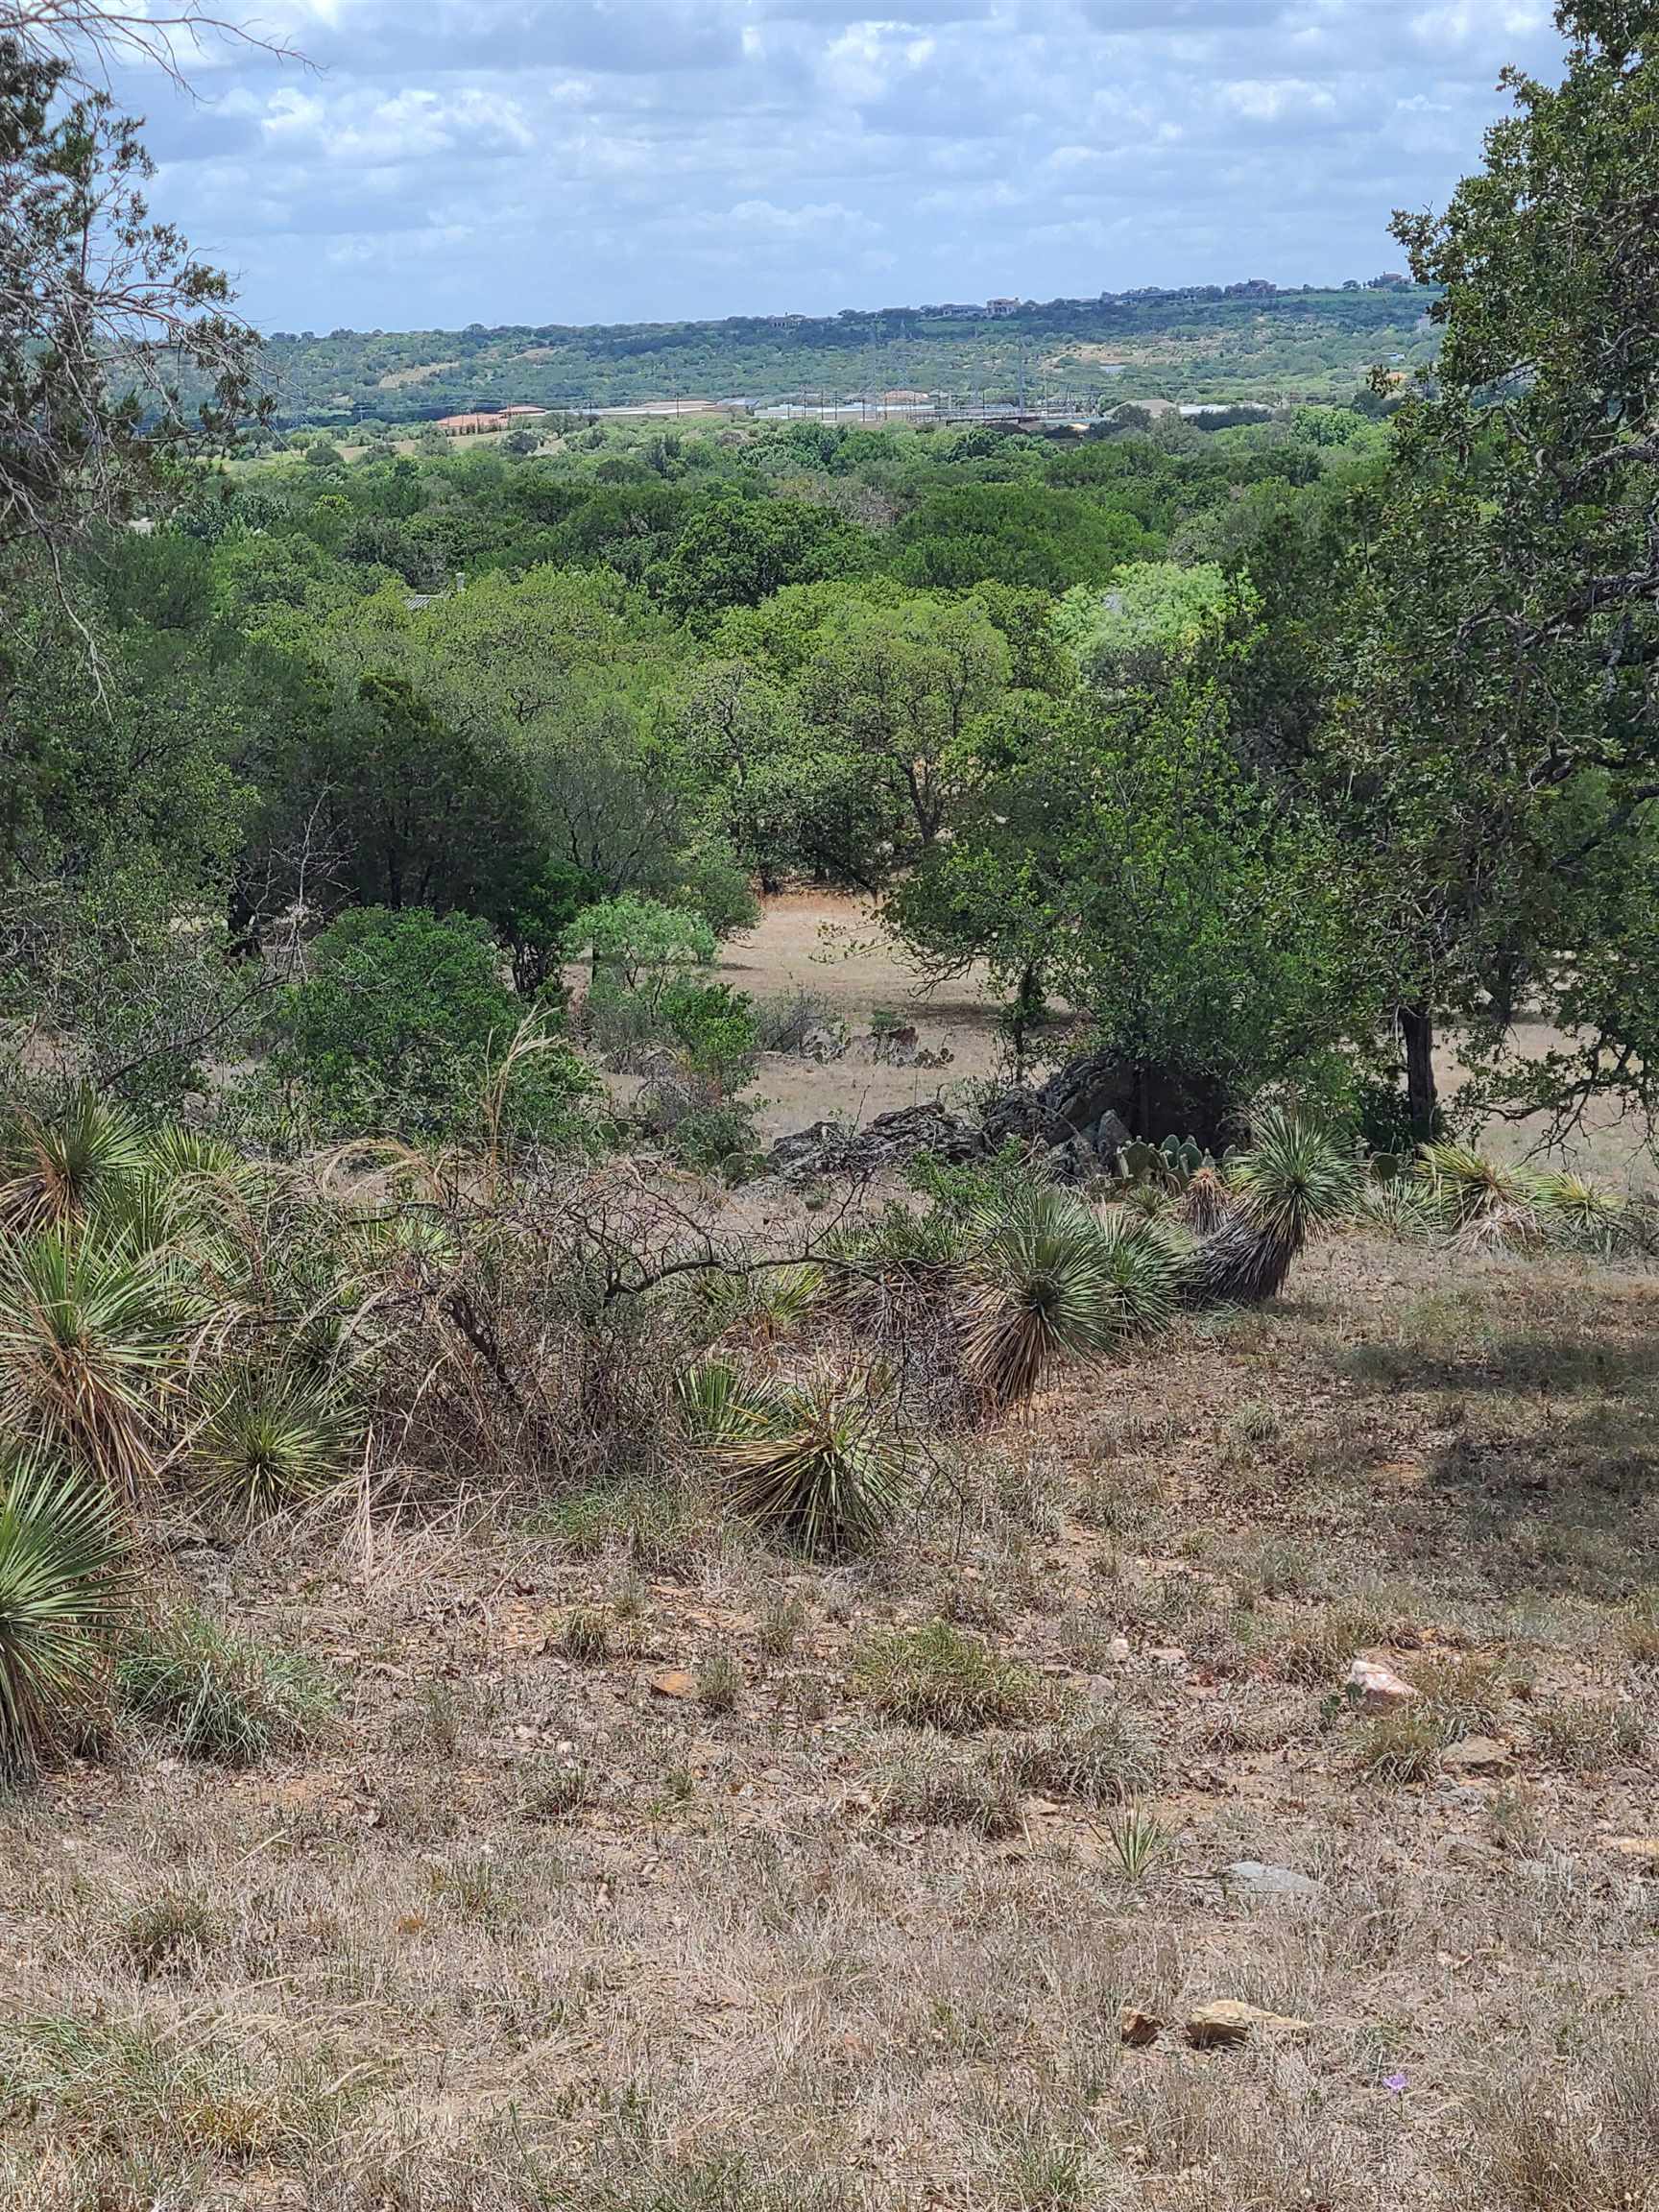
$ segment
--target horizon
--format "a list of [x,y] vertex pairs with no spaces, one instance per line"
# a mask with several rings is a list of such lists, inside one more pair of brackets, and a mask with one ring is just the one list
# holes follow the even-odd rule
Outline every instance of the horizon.
[[666,324],[795,313],[830,319],[853,303],[1074,298],[1264,277],[1288,290],[1328,269],[1330,288],[1400,263],[1388,227],[1393,208],[1443,204],[1503,108],[1502,66],[1555,75],[1563,48],[1546,0],[1068,0],[1035,12],[1021,0],[903,0],[888,14],[848,0],[277,0],[261,33],[306,62],[246,46],[203,46],[191,57],[194,101],[149,70],[118,71],[116,96],[148,119],[156,209],[233,277],[246,318],[263,332]]
[[[946,306],[961,305],[984,312],[987,301],[951,300],[890,301],[879,304],[850,303],[837,310],[816,314],[772,306],[733,310],[725,314],[678,317],[620,317],[600,322],[521,321],[484,323],[475,318],[460,325],[335,325],[327,331],[283,327],[258,330],[265,342],[327,337],[337,332],[359,336],[399,336],[481,329],[489,333],[547,330],[590,331],[664,328],[708,324],[773,322],[782,318],[807,323],[833,323],[843,317],[871,318],[886,315],[937,313]],[[1190,294],[1208,293],[1264,279],[1236,277],[1215,283],[1194,282],[1132,287],[1126,292],[1102,291],[1092,295],[1066,294],[1019,298],[1019,308],[1039,310],[1151,296],[1178,299]],[[1347,289],[1347,279],[1307,280],[1273,285],[1279,296],[1293,297],[1305,292],[1334,293]],[[1359,290],[1375,289],[1375,278],[1388,274],[1403,276],[1407,290],[1430,290],[1403,272],[1378,272],[1358,280]]]

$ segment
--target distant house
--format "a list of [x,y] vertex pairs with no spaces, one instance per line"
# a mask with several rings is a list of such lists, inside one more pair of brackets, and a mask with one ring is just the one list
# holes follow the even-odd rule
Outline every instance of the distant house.
[[987,300],[984,312],[990,317],[998,318],[1013,316],[1020,310],[1023,303],[1020,298],[1003,297]]

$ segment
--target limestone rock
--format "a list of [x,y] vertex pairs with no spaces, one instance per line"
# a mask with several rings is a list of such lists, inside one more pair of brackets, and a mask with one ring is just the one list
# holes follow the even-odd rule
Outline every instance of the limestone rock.
[[1312,2023],[1291,2016],[1281,2015],[1238,2000],[1221,1999],[1198,2007],[1188,2017],[1185,2028],[1187,2039],[1194,2049],[1208,2049],[1241,2044],[1254,2035],[1300,2035],[1310,2032]]
[[1342,1684],[1349,1697],[1365,1711],[1382,1712],[1398,1708],[1418,1696],[1416,1689],[1380,1662],[1356,1654]]
[[1143,2048],[1154,2042],[1161,2032],[1164,2024],[1157,2016],[1140,2008],[1126,2005],[1122,2009],[1120,2020],[1120,2040],[1124,2045],[1134,2048]]
[[1442,1767],[1450,1770],[1475,1774],[1503,1772],[1512,1764],[1509,1747],[1493,1738],[1478,1735],[1462,1739],[1446,1746],[1440,1754]]
[[1321,1885],[1314,1879],[1292,1869],[1275,1864],[1249,1861],[1240,1861],[1230,1864],[1222,1870],[1221,1881],[1230,1891],[1256,1897],[1310,1897],[1318,1894]]

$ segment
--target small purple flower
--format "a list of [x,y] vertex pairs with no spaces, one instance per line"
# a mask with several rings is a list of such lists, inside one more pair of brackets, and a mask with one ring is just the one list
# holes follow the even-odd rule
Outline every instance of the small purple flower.
[[1398,2095],[1405,2091],[1408,2082],[1408,2077],[1404,2071],[1393,2073],[1383,2079],[1382,2086],[1392,2094]]

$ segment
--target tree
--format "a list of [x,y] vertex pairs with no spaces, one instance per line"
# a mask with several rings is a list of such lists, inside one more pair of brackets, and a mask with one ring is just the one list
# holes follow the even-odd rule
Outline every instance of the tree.
[[[1357,847],[1388,863],[1412,1118],[1426,1134],[1435,1106],[1432,1048],[1439,1022],[1458,1024],[1467,1058],[1485,1067],[1487,1098],[1513,1112],[1543,1104],[1572,1115],[1597,1091],[1614,1086],[1659,1111],[1659,939],[1650,921],[1659,868],[1659,11],[1650,0],[1571,0],[1556,12],[1571,44],[1565,80],[1557,87],[1507,71],[1515,110],[1487,133],[1485,169],[1463,182],[1444,215],[1395,218],[1417,279],[1446,287],[1431,311],[1444,329],[1439,360],[1394,415],[1394,460],[1369,537],[1325,767]],[[1515,1020],[1529,1008],[1571,1036],[1541,1067],[1517,1065],[1511,1049]]]
[[317,786],[334,825],[344,884],[359,902],[390,908],[437,907],[500,920],[539,873],[543,854],[531,828],[535,811],[521,771],[511,757],[489,753],[450,727],[398,676],[367,676],[336,705],[316,767]]
[[934,849],[896,892],[889,910],[903,938],[940,976],[983,960],[1005,1002],[1017,1057],[1023,1058],[1034,1019],[1052,1003],[1066,1006],[1122,1065],[1124,1117],[1143,1136],[1191,1131],[1210,1143],[1227,1138],[1239,1112],[1264,1085],[1290,1083],[1332,1094],[1344,1084],[1343,1046],[1366,1041],[1376,1003],[1336,858],[1317,818],[1288,814],[1272,790],[1241,766],[1230,741],[1224,694],[1213,681],[1172,669],[1156,687],[1026,715],[1017,745],[1006,729],[956,810],[951,838]]
[[725,496],[687,521],[656,582],[667,611],[698,630],[708,630],[727,608],[756,604],[785,586],[854,575],[867,565],[867,535],[830,510],[790,499],[743,500]]
[[[273,1073],[292,1085],[320,1131],[350,1135],[368,1130],[414,1137],[462,1135],[479,1125],[485,1081],[506,1057],[522,1012],[501,980],[498,954],[488,928],[475,919],[413,908],[399,913],[368,906],[342,915],[315,941],[305,975],[286,992],[279,1010]],[[508,1127],[546,1142],[574,1135],[579,1103],[593,1088],[591,1076],[569,1047],[552,1039],[515,1064],[505,1101]]]
[[[931,848],[945,829],[973,725],[1000,700],[1008,685],[1010,656],[1006,640],[980,607],[917,598],[895,607],[852,607],[825,626],[817,650],[802,670],[798,687],[806,743],[820,786],[820,812],[809,823],[817,858],[847,879],[872,887],[916,854]],[[839,791],[833,809],[821,805]]]
[[[132,49],[170,56],[166,35],[211,19],[189,9],[172,23],[77,0],[0,0],[0,551],[29,544],[55,559],[94,516],[124,517],[156,481],[159,458],[191,437],[223,439],[252,408],[257,338],[229,313],[226,276],[194,257],[174,227],[152,220],[143,192],[154,169],[132,119],[120,113],[108,92],[78,83],[75,56]],[[181,373],[208,390],[192,416],[178,392]]]

